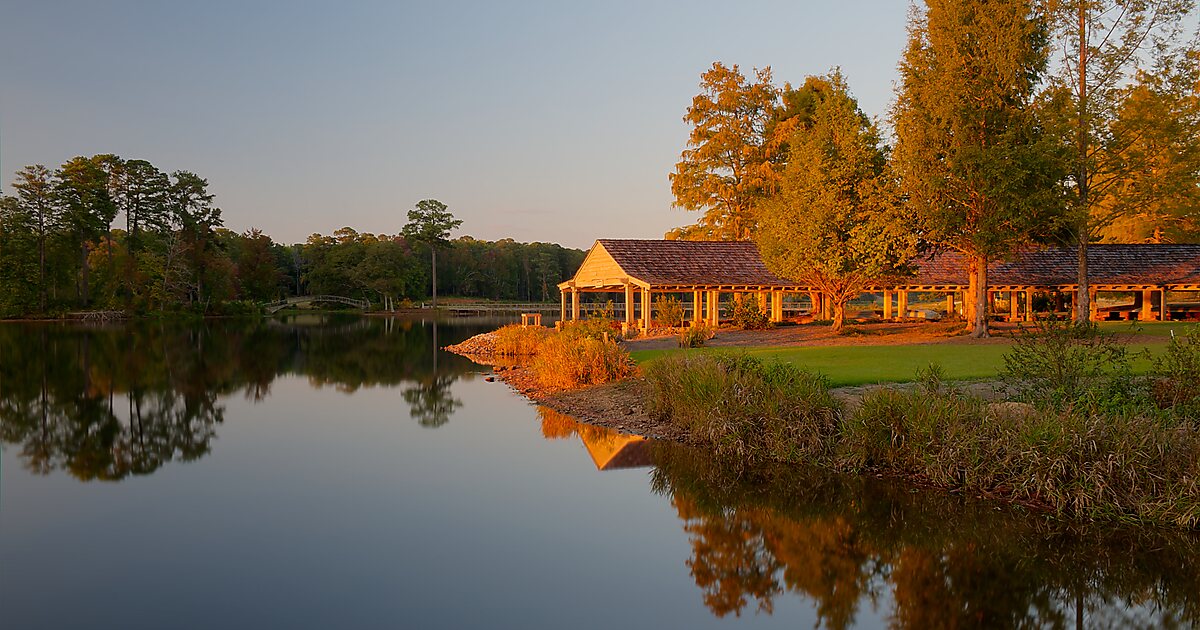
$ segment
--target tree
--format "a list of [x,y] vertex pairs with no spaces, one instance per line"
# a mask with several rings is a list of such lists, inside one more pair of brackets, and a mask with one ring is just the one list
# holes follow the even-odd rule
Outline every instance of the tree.
[[258,301],[266,301],[274,299],[278,296],[284,278],[278,266],[272,249],[273,245],[271,238],[255,228],[248,231],[240,237],[241,250],[236,264],[240,298]]
[[1155,65],[1162,71],[1186,53],[1180,43],[1183,23],[1194,7],[1194,0],[1052,0],[1046,4],[1062,60],[1049,84],[1047,101],[1060,106],[1047,109],[1058,114],[1056,127],[1071,152],[1071,170],[1067,178],[1071,219],[1068,226],[1078,251],[1078,273],[1075,315],[1077,322],[1089,320],[1091,308],[1086,246],[1114,217],[1104,205],[1106,196],[1126,178],[1125,174],[1144,170],[1147,166],[1131,159],[1138,154],[1126,152],[1140,132],[1115,124],[1133,71]]
[[684,118],[692,127],[687,145],[670,178],[675,199],[673,206],[692,211],[701,211],[705,214],[696,225],[673,231],[667,237],[730,240],[751,239],[754,229],[752,213],[756,201],[773,191],[778,179],[777,164],[782,140],[787,134],[787,125],[773,124],[779,101],[779,91],[771,83],[770,67],[754,71],[752,80],[743,75],[736,64],[730,67],[716,61],[710,69],[701,75],[701,93],[695,97]]
[[810,129],[797,129],[789,140],[790,152],[779,193],[763,204],[759,219],[758,243],[766,266],[777,274],[817,288],[829,297],[833,310],[833,330],[841,330],[845,319],[845,305],[872,281],[895,273],[915,252],[915,235],[908,230],[899,210],[895,188],[886,167],[886,158],[876,126],[860,111],[841,74],[836,71],[823,79],[830,88],[817,105]]
[[1047,63],[1044,28],[1031,0],[926,0],[927,9],[913,11],[910,18],[909,41],[900,65],[901,85],[892,116],[898,142],[892,158],[920,232],[934,247],[958,250],[969,259],[969,293],[966,300],[973,337],[987,337],[987,264],[992,260],[1010,253],[1052,227],[1059,208],[1060,153],[1042,131],[1032,103],[1038,78]]
[[1110,125],[1111,135],[1128,139],[1122,152],[1124,163],[1138,167],[1130,168],[1108,187],[1106,193],[1096,200],[1096,210],[1091,213],[1099,239],[1112,242],[1200,242],[1200,143],[1200,80],[1197,75],[1197,58],[1178,73],[1142,73],[1137,83],[1125,88],[1117,118]]
[[454,218],[445,204],[433,199],[426,199],[417,203],[415,208],[408,211],[409,222],[403,227],[403,234],[406,239],[427,244],[431,251],[432,287],[432,304],[435,309],[437,305],[437,271],[436,256],[437,248],[449,244],[448,238],[450,231],[461,226],[462,221]]
[[90,242],[107,231],[118,210],[110,195],[109,175],[105,168],[108,156],[97,156],[93,158],[76,157],[63,164],[57,173],[57,190],[62,203],[61,214],[61,223],[80,252],[79,298],[82,306],[86,307],[90,304],[89,285],[89,266],[88,255]]
[[203,303],[206,299],[204,283],[213,243],[213,230],[222,225],[221,210],[213,205],[214,195],[208,192],[206,179],[187,171],[174,171],[168,193],[170,210],[177,241],[172,244],[175,253],[171,256],[186,260],[187,290],[190,301]]
[[46,167],[40,164],[26,167],[17,172],[17,181],[12,185],[17,191],[18,209],[30,222],[36,235],[38,255],[38,311],[44,313],[46,309],[47,279],[46,267],[47,253],[47,236],[57,220],[59,212],[58,200],[52,175]]

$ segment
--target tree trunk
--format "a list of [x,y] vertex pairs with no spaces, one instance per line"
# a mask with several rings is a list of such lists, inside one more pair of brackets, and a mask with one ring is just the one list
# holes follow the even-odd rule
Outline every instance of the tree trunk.
[[81,271],[80,296],[83,307],[86,308],[89,303],[89,275],[88,252],[86,240],[81,246],[81,260],[82,264]]
[[831,300],[832,314],[832,323],[831,330],[836,333],[841,331],[844,326],[846,311],[846,302],[839,300]]
[[436,247],[431,245],[431,251],[432,261],[431,265],[432,277],[432,305],[435,310],[437,307],[437,285],[436,262]]
[[1088,131],[1088,96],[1087,73],[1088,61],[1087,4],[1081,1],[1078,4],[1078,33],[1079,49],[1078,74],[1077,147],[1076,182],[1078,199],[1077,234],[1078,253],[1077,284],[1074,315],[1076,323],[1090,322],[1090,290],[1088,276],[1087,254],[1090,216],[1089,202],[1088,153],[1090,140]]
[[974,304],[972,315],[972,330],[970,336],[974,338],[989,338],[988,323],[987,280],[987,257],[982,255],[972,256],[971,267],[971,276],[970,287]]

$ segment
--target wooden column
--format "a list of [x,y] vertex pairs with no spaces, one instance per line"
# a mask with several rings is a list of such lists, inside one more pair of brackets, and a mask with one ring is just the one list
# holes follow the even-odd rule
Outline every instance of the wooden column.
[[782,301],[783,299],[783,291],[772,291],[772,298],[771,309],[772,315],[772,321],[777,323],[782,321],[783,305]]
[[709,292],[709,323],[714,326],[718,326],[720,318],[720,292],[714,290]]
[[908,315],[908,291],[904,290],[899,290],[897,293],[897,316],[901,319],[906,319]]
[[652,322],[650,298],[650,290],[644,287],[641,291],[641,318],[642,316],[641,327],[644,330],[648,330]]
[[1097,300],[1097,291],[1094,289],[1089,289],[1090,301],[1090,308],[1089,319],[1092,321],[1099,321],[1099,314]]
[[1020,321],[1020,316],[1018,294],[1017,290],[1009,290],[1010,308],[1010,321],[1017,322],[1015,321]]
[[954,292],[947,293],[946,302],[946,315],[948,318],[954,316],[955,312],[955,296]]
[[580,293],[578,288],[571,288],[572,300],[572,321],[578,321],[580,318]]
[[1136,303],[1139,300],[1135,300],[1135,306],[1139,308],[1138,317],[1138,321],[1153,321],[1154,317],[1153,312],[1153,289],[1142,289],[1140,296],[1140,303]]
[[693,312],[692,317],[694,326],[700,324],[702,320],[702,314],[703,308],[702,304],[701,291],[697,290],[693,290]]
[[635,305],[633,295],[633,284],[626,279],[624,286],[624,309],[625,307],[624,321],[627,326],[632,326],[635,320],[634,315],[634,311]]
[[565,321],[567,317],[567,290],[560,289],[561,308],[560,317],[560,321]]
[[889,290],[883,290],[883,319],[888,320],[892,319],[893,313],[892,292]]
[[1167,293],[1166,289],[1160,289],[1160,321],[1170,321],[1170,315],[1167,300]]
[[1027,322],[1033,322],[1034,320],[1033,304],[1034,292],[1033,288],[1027,288],[1025,291],[1025,315],[1024,320]]

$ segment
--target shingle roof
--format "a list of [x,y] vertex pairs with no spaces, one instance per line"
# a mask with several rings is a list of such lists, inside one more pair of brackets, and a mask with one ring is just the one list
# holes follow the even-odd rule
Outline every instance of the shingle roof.
[[765,267],[756,245],[752,242],[654,240],[642,239],[600,239],[599,242],[628,275],[655,285],[726,285],[797,286],[795,282],[785,280],[773,274]]
[[[1200,245],[1188,244],[1091,244],[1088,249],[1089,282],[1096,285],[1200,285]],[[1028,286],[1051,286],[1074,285],[1077,281],[1077,250],[1073,247],[1047,247],[1025,250],[1008,261],[994,261],[989,264],[989,285]],[[917,277],[906,282],[915,285],[966,285],[968,281],[965,257],[955,251],[916,260]]]

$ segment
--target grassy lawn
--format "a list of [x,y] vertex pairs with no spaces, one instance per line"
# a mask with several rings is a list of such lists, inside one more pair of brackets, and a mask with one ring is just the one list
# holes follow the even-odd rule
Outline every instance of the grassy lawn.
[[[1008,349],[1007,345],[977,345],[937,344],[932,345],[771,347],[720,349],[735,352],[742,351],[766,361],[779,360],[819,372],[827,376],[834,386],[856,385],[884,382],[901,382],[914,380],[916,370],[937,362],[942,367],[947,378],[959,380],[995,377],[1004,367],[1003,356]],[[638,363],[649,361],[668,352],[678,352],[682,350],[647,350],[633,352],[632,356]],[[706,353],[712,349],[697,350]]]
[[[933,363],[940,364],[947,379],[954,380],[986,379],[998,376],[1004,369],[1004,356],[1009,350],[1009,344],[979,345],[953,344],[923,344],[919,345],[880,345],[728,348],[692,350],[700,352],[722,351],[729,352],[743,352],[766,361],[776,360],[794,364],[824,374],[835,387],[888,382],[914,381],[916,371]],[[637,350],[631,355],[640,364],[668,353],[685,350]],[[1144,328],[1143,335],[1169,336],[1168,324],[1152,324]],[[1132,363],[1137,372],[1150,368],[1150,359],[1140,355]],[[1141,353],[1142,347],[1132,346],[1130,352]],[[1175,322],[1177,336],[1183,332]],[[1162,351],[1156,343],[1153,352]]]

